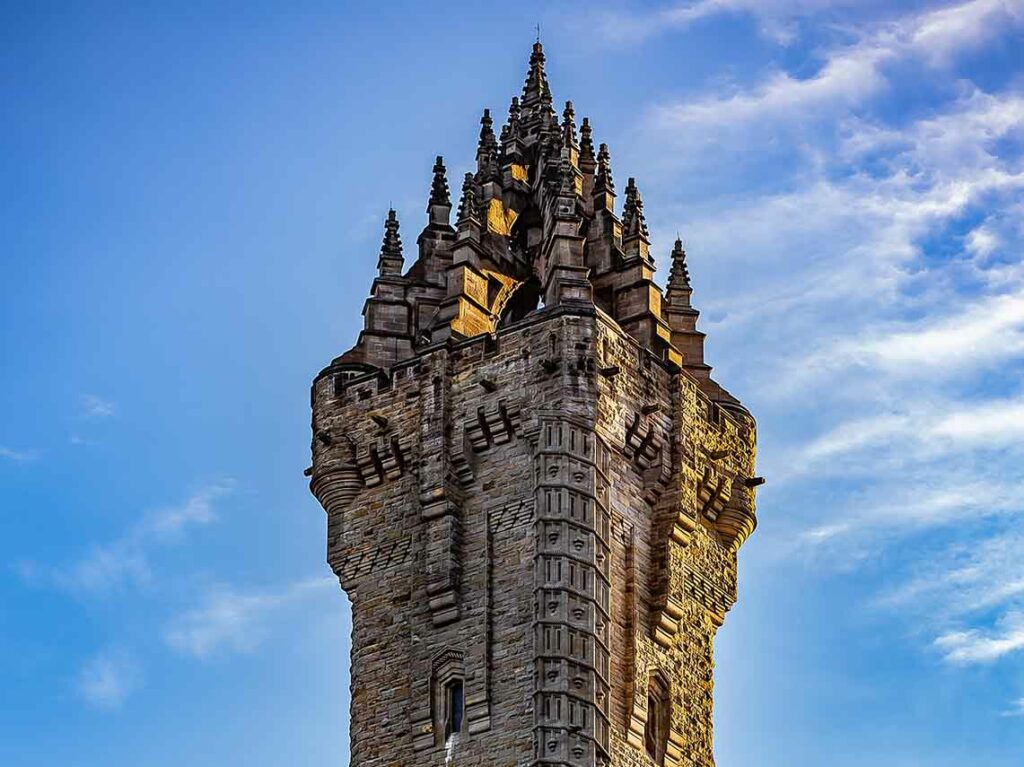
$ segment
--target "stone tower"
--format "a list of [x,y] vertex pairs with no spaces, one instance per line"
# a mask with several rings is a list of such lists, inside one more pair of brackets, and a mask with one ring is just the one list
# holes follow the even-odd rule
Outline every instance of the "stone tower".
[[425,225],[407,269],[395,210],[388,213],[378,264],[357,343],[322,371],[312,385],[312,490],[328,515],[328,560],[352,602],[351,763],[354,767],[585,765],[589,766],[712,765],[712,639],[736,598],[736,551],[754,528],[755,423],[746,409],[710,377],[683,247],[675,241],[666,291],[657,286],[641,194],[630,178],[619,215],[607,145],[595,148],[588,119],[577,128],[571,102],[557,115],[537,42],[521,97],[514,98],[498,135],[488,110],[483,111],[475,171],[464,176],[453,228],[452,201],[442,157],[434,163]]

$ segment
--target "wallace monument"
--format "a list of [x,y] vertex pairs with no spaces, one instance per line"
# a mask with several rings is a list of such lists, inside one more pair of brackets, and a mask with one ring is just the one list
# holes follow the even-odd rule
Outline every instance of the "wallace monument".
[[496,136],[489,110],[483,111],[475,171],[461,180],[456,215],[442,157],[434,162],[425,224],[407,266],[396,213],[390,210],[358,342],[316,375],[312,388],[312,491],[327,512],[328,561],[352,603],[350,760],[353,767],[585,765],[589,767],[712,766],[713,639],[737,596],[737,550],[755,528],[755,423],[749,412],[714,380],[704,359],[685,251],[676,240],[665,290],[658,286],[640,190],[630,177],[618,212],[609,149],[596,144],[587,118],[577,127],[571,101],[556,113],[540,42],[533,47],[526,84]]

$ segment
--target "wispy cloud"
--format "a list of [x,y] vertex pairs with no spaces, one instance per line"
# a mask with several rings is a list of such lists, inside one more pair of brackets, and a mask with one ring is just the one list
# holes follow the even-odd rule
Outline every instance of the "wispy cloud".
[[795,38],[798,19],[823,9],[866,4],[867,0],[696,0],[692,2],[678,3],[664,9],[630,13],[619,10],[598,12],[598,32],[606,40],[616,43],[636,43],[656,35],[687,28],[696,23],[716,16],[746,14],[757,19],[761,34],[781,44],[788,44]]
[[141,687],[142,681],[141,670],[137,662],[123,652],[104,651],[89,660],[82,668],[76,680],[76,691],[85,703],[93,707],[104,709],[116,709],[122,706],[127,698]]
[[[1024,456],[1024,225],[1024,155],[1024,95],[1015,81],[973,83],[963,62],[990,46],[1008,45],[1024,26],[1022,0],[972,0],[885,18],[892,8],[845,15],[840,24],[818,32],[813,62],[781,70],[773,63],[745,83],[712,87],[672,103],[651,104],[639,132],[654,148],[641,175],[652,176],[676,207],[651,205],[665,217],[651,222],[655,240],[667,241],[682,220],[712,364],[742,358],[721,376],[758,413],[762,427],[761,469],[770,477],[774,500],[793,512],[762,528],[781,558],[799,552],[812,567],[869,568],[885,555],[884,593],[873,604],[906,618],[925,647],[956,665],[990,662],[1015,652],[1024,634],[1024,573],[1019,558]],[[779,20],[801,33],[825,4],[779,1],[757,10],[752,2],[687,3],[633,18],[644,35],[729,12]],[[725,172],[752,182],[707,194],[700,179]],[[909,110],[908,94],[921,99]]]
[[1024,397],[981,401],[932,403],[926,406],[910,402],[906,411],[844,421],[832,431],[806,444],[800,451],[791,472],[828,469],[820,464],[828,461],[839,471],[849,471],[849,463],[836,464],[836,459],[853,453],[869,453],[868,460],[877,461],[880,452],[899,452],[905,460],[931,458],[961,450],[999,450],[1007,448],[1024,451]]
[[[943,66],[963,51],[975,49],[990,39],[1024,23],[1024,4],[1018,0],[974,0],[958,5],[930,10],[879,25],[870,31],[857,31],[857,39],[849,45],[837,47],[828,52],[820,69],[810,77],[798,77],[784,71],[777,71],[755,88],[742,90],[733,94],[661,107],[655,115],[663,126],[710,125],[718,127],[768,118],[795,121],[821,117],[823,108],[847,108],[883,90],[888,82],[884,67],[896,61],[912,59],[934,66]],[[664,12],[652,20],[651,29],[675,21],[685,24],[723,10],[750,9],[756,4],[744,2],[701,2]],[[639,25],[621,24],[621,30],[637,29]]]
[[952,663],[965,665],[993,662],[1008,654],[1024,649],[1024,613],[1014,612],[1004,616],[992,631],[985,631],[974,629],[946,633],[936,638],[934,644],[943,654],[945,660]]
[[179,505],[166,507],[146,513],[140,521],[128,529],[122,536],[108,543],[95,545],[80,559],[62,567],[42,568],[33,563],[20,563],[17,568],[28,582],[46,582],[76,594],[99,594],[118,588],[128,583],[144,586],[150,579],[149,551],[153,546],[169,544],[179,539],[188,527],[208,525],[216,518],[214,503],[232,490],[232,482],[222,482],[202,487]]
[[111,401],[103,398],[94,394],[84,394],[81,399],[82,410],[81,411],[82,416],[89,419],[99,419],[111,417],[116,413],[116,405]]
[[1024,696],[1012,702],[1009,708],[1003,712],[1003,716],[1020,717],[1024,716]]
[[167,644],[179,653],[204,660],[220,652],[251,652],[264,640],[268,631],[268,622],[273,613],[296,601],[316,592],[338,586],[335,578],[325,576],[298,581],[282,589],[267,591],[239,591],[229,586],[219,585],[210,589],[201,605],[178,616],[167,626],[164,635]]
[[24,463],[36,460],[39,456],[39,451],[35,450],[17,450],[4,446],[0,445],[0,458],[19,463]]

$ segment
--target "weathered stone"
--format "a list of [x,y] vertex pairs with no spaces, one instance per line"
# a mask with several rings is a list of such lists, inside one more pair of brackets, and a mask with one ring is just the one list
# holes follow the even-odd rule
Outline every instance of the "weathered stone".
[[360,341],[319,374],[313,384],[312,490],[328,514],[328,561],[351,599],[353,609],[351,763],[355,767],[406,765],[647,767],[654,764],[712,767],[712,639],[736,599],[736,551],[754,528],[755,423],[747,411],[709,377],[681,245],[677,243],[667,297],[654,282],[640,195],[631,179],[624,251],[605,146],[594,156],[589,120],[577,140],[572,105],[555,117],[538,43],[521,100],[514,100],[499,143],[485,112],[475,174],[466,177],[457,232],[447,223],[451,207],[442,159],[437,158],[418,259],[403,275],[397,218],[391,213]]

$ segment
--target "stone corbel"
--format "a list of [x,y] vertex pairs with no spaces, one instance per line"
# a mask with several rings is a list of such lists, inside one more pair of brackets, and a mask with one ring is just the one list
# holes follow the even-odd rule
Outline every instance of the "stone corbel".
[[652,616],[652,637],[661,647],[670,648],[679,632],[681,620],[683,616],[683,605],[672,596],[668,595],[665,600],[665,604],[660,610],[656,610]]
[[722,474],[709,464],[705,466],[703,475],[698,482],[697,489],[698,502],[701,506],[701,514],[711,521],[715,521],[731,497],[731,480]]

